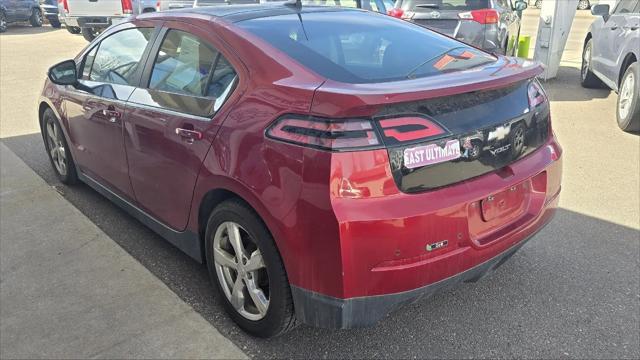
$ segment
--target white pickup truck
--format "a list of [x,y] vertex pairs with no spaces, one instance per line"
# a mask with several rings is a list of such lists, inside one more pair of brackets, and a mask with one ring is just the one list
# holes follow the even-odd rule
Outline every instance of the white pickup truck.
[[131,15],[146,12],[156,11],[157,4],[161,1],[154,0],[58,0],[59,14],[59,18],[65,25],[70,32],[75,33],[81,32],[84,37],[87,41],[91,41],[102,31],[112,24],[119,22]]

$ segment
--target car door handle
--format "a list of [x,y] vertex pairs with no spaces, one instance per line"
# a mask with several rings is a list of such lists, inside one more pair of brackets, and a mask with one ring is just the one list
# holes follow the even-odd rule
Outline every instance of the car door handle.
[[618,26],[614,26],[609,29],[611,30],[617,30],[618,28]]
[[181,128],[176,128],[175,130],[176,134],[187,141],[187,142],[192,143],[196,140],[200,140],[203,138],[203,134],[201,132],[193,130]]
[[638,30],[639,26],[626,26],[623,28],[628,29],[629,29],[633,31]]
[[103,115],[108,118],[109,122],[114,123],[121,117],[121,113],[115,110],[103,109],[102,112]]

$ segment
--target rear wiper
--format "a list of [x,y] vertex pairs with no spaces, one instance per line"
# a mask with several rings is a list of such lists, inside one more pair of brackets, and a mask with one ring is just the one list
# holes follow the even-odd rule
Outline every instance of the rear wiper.
[[415,7],[422,8],[430,8],[439,9],[440,7],[440,5],[438,4],[417,4],[419,5],[415,5]]

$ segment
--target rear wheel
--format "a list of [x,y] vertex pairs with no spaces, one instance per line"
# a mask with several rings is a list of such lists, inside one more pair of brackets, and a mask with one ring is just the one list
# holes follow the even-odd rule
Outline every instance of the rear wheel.
[[621,81],[618,95],[617,106],[617,121],[620,128],[625,131],[632,132],[640,131],[640,79],[636,77],[637,71],[638,63],[632,63],[626,70]]
[[216,207],[209,218],[206,231],[206,259],[210,277],[217,292],[217,296],[231,317],[244,331],[259,337],[274,337],[291,329],[296,325],[290,288],[282,261],[268,230],[256,213],[241,200],[228,200]]
[[85,40],[87,40],[89,42],[93,41],[99,34],[100,33],[98,29],[94,28],[83,28],[82,27],[81,32]]
[[65,184],[73,184],[77,182],[77,175],[74,162],[73,160],[63,132],[57,117],[51,109],[46,109],[43,115],[43,126],[42,131],[47,153],[53,167],[54,171],[61,182]]
[[43,23],[43,17],[42,12],[38,9],[33,9],[32,12],[30,19],[29,19],[31,26],[36,27],[41,27]]
[[584,10],[589,9],[590,5],[590,1],[588,0],[579,0],[577,7],[580,10]]
[[5,32],[7,28],[7,24],[6,15],[4,12],[0,12],[0,33],[1,33]]
[[80,34],[81,30],[79,27],[67,26],[65,26],[66,30],[70,33],[73,34]]
[[544,0],[536,0],[535,3],[535,5],[534,6],[539,9],[542,7],[542,1]]
[[593,40],[589,39],[585,45],[583,49],[582,63],[581,70],[581,83],[582,87],[589,88],[603,88],[604,86],[603,82],[592,72],[592,60]]

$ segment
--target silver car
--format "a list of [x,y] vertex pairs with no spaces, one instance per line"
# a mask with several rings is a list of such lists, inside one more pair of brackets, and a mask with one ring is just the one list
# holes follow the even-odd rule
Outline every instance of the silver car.
[[608,87],[617,92],[618,96],[616,116],[619,127],[624,130],[635,132],[640,131],[640,4],[637,0],[620,0],[611,13],[609,4],[598,4],[591,8],[592,14],[598,16],[591,25],[584,42],[581,81],[582,86],[587,88]]
[[389,15],[404,19],[426,27],[487,51],[502,54],[513,55],[517,54],[517,47],[520,30],[521,13],[527,6],[527,2],[523,0],[397,0],[394,10],[389,11]]

